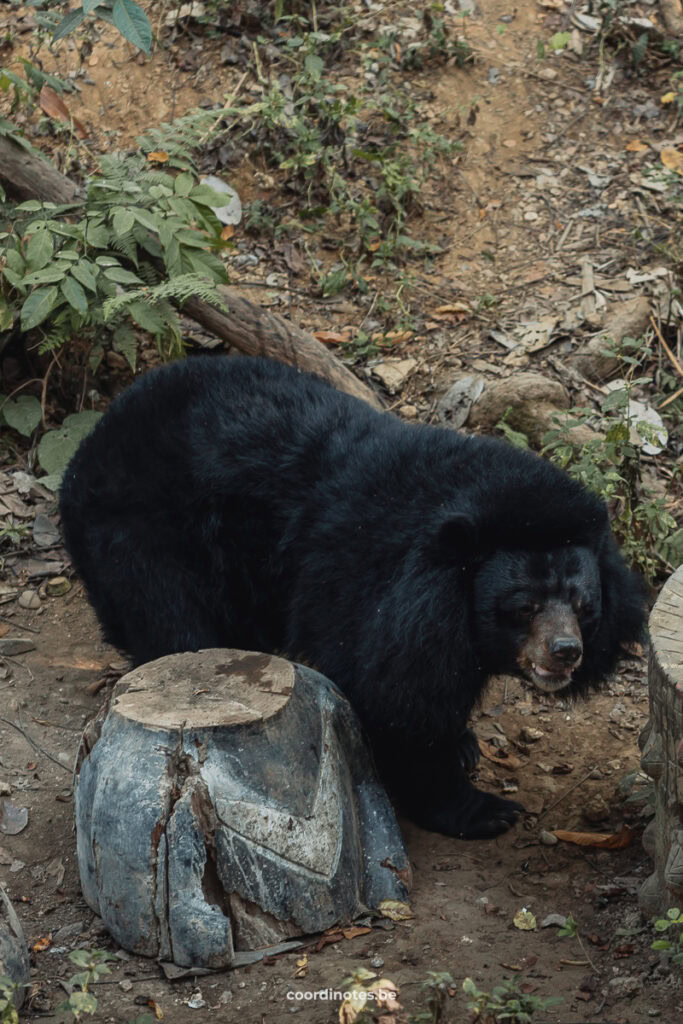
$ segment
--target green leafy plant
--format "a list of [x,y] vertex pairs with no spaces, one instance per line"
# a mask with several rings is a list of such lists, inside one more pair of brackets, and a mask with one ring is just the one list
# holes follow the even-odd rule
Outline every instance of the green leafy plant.
[[578,922],[573,917],[571,913],[569,913],[563,926],[558,929],[557,935],[561,938],[571,938],[576,939],[581,949],[583,954],[593,969],[596,968],[588,953],[581,938]]
[[94,1014],[97,1008],[97,999],[90,990],[92,985],[111,972],[106,962],[115,959],[113,955],[105,951],[78,949],[69,954],[70,961],[82,970],[71,977],[69,986],[72,990],[68,998],[56,1007],[56,1012],[69,1011],[77,1021],[84,1014]]
[[60,205],[30,201],[11,208],[11,227],[0,234],[0,322],[7,327],[16,320],[24,333],[38,328],[42,337],[40,352],[54,351],[74,336],[91,341],[91,366],[96,366],[104,353],[103,334],[108,336],[115,351],[120,352],[134,369],[136,353],[135,326],[153,334],[166,357],[181,352],[179,323],[172,301],[182,302],[191,294],[220,305],[214,285],[228,279],[223,265],[216,253],[226,245],[221,238],[222,227],[210,207],[223,205],[224,199],[210,188],[197,183],[189,172],[174,176],[147,168],[141,160],[102,158],[102,175],[91,178],[85,204]]
[[[556,428],[545,434],[543,452],[611,505],[613,528],[628,559],[652,581],[660,571],[667,571],[683,562],[683,535],[663,498],[654,494],[643,478],[641,445],[632,440],[632,427],[645,440],[657,440],[650,423],[634,421],[630,403],[635,389],[651,383],[651,378],[635,375],[652,354],[643,339],[624,339],[620,344],[606,349],[605,354],[617,356],[626,376],[624,386],[609,392],[598,415],[591,409],[574,408],[564,417],[555,416]],[[587,426],[600,430],[595,438],[578,440],[574,428]]]
[[677,965],[683,965],[683,913],[678,907],[669,908],[664,918],[655,919],[653,926],[658,933],[672,932],[671,937],[656,939],[651,945],[652,949],[666,952],[671,955],[671,962]]
[[133,0],[82,0],[81,4],[67,13],[54,28],[52,38],[54,43],[70,34],[82,25],[86,18],[92,15],[96,19],[100,19],[115,26],[126,40],[146,53],[150,52],[152,37],[152,29],[148,18],[143,9]]
[[489,993],[479,990],[471,978],[466,978],[463,982],[463,991],[469,998],[467,1005],[474,1021],[489,1022],[510,1022],[510,1024],[529,1024],[537,1012],[543,1012],[563,1002],[560,997],[537,997],[521,991],[522,982],[517,978],[505,979]]
[[[22,541],[30,536],[30,525],[24,522],[17,522],[10,514],[4,520],[0,526],[0,548],[7,544],[11,547],[18,547]],[[2,1017],[0,1013],[0,1022],[2,1021]]]
[[410,1017],[411,1024],[439,1024],[443,1016],[446,1000],[454,992],[456,984],[451,974],[445,971],[429,971],[426,979],[421,985],[420,990],[426,998],[427,1009]]
[[[189,171],[174,175],[149,168],[142,159],[102,157],[102,174],[90,179],[85,201],[66,205],[33,201],[0,207],[8,227],[0,233],[0,330],[15,327],[37,337],[39,353],[54,353],[65,344],[75,342],[88,353],[89,368],[96,369],[109,346],[135,370],[139,332],[153,336],[164,359],[183,353],[177,307],[193,296],[225,309],[215,286],[228,278],[218,253],[228,245],[221,237],[222,225],[211,209],[224,204],[224,196],[199,183]],[[57,487],[63,470],[79,441],[93,426],[98,413],[87,411],[68,417],[59,429],[45,432],[38,447],[38,461],[49,476],[42,481],[49,487]],[[44,417],[40,401],[34,395],[0,396],[0,416],[5,424],[28,438]]]
[[422,31],[419,37],[405,44],[399,27],[383,32],[378,41],[380,47],[399,68],[406,70],[419,70],[428,65],[451,61],[460,67],[473,60],[473,53],[466,39],[462,37],[453,37],[443,18],[439,16],[439,5],[433,4],[422,10]]
[[14,1001],[17,986],[8,976],[2,975],[0,978],[0,1024],[18,1024],[19,1020],[19,1016]]

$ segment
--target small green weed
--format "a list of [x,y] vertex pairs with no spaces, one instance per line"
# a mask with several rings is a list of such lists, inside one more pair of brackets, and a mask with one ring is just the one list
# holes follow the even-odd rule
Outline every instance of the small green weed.
[[0,978],[0,1024],[18,1024],[19,1020],[19,1015],[14,1003],[14,999],[17,988],[16,984],[7,976],[3,975]]
[[653,924],[655,931],[662,933],[674,929],[671,938],[663,938],[655,940],[651,945],[652,949],[666,952],[671,955],[671,962],[677,965],[683,965],[683,912],[676,907],[668,910],[665,918],[656,919]]
[[454,994],[456,984],[451,974],[446,971],[429,971],[426,980],[420,985],[420,992],[424,993],[427,1009],[410,1016],[410,1024],[439,1024],[443,1016],[446,1000],[450,995]]
[[19,547],[22,541],[30,536],[30,528],[28,524],[16,521],[10,514],[0,525],[0,548],[7,544],[12,547]]
[[93,1015],[97,1007],[97,1000],[90,990],[90,986],[98,981],[105,975],[111,973],[106,961],[114,959],[113,955],[105,951],[78,949],[69,954],[70,962],[83,969],[69,980],[72,990],[68,998],[56,1007],[56,1012],[69,1011],[77,1021],[85,1013]]
[[534,1014],[545,1011],[562,1003],[561,997],[539,997],[524,993],[521,989],[523,983],[517,977],[510,979],[505,979],[489,993],[479,990],[471,978],[466,978],[463,982],[463,991],[469,998],[467,1006],[472,1013],[474,1021],[489,1022],[509,1022],[509,1024],[529,1024],[533,1019]]
[[558,929],[557,936],[561,938],[571,938],[576,939],[581,949],[583,954],[590,965],[595,971],[595,966],[581,938],[578,922],[573,917],[569,912],[564,926]]

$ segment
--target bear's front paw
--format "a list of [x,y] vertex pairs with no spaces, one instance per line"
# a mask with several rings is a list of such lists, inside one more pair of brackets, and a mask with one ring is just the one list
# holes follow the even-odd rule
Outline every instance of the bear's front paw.
[[515,824],[519,815],[525,810],[520,803],[474,789],[467,801],[433,809],[419,823],[428,829],[461,839],[490,839],[502,834]]

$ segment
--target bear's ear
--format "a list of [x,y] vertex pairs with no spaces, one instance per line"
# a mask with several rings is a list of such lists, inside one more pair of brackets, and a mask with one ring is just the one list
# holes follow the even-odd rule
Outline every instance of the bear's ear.
[[479,546],[479,531],[474,518],[470,513],[464,512],[449,514],[438,526],[436,538],[436,547],[441,557],[449,560],[464,558],[468,561],[475,557]]

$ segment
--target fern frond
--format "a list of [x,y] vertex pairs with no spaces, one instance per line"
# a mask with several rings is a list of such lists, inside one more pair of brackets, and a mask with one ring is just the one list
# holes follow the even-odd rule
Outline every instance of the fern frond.
[[198,274],[182,274],[154,286],[136,289],[106,300],[103,307],[104,321],[110,321],[113,316],[140,300],[157,307],[162,307],[167,300],[172,300],[180,306],[190,298],[195,297],[216,307],[227,313],[228,308],[220,297],[214,284]]

